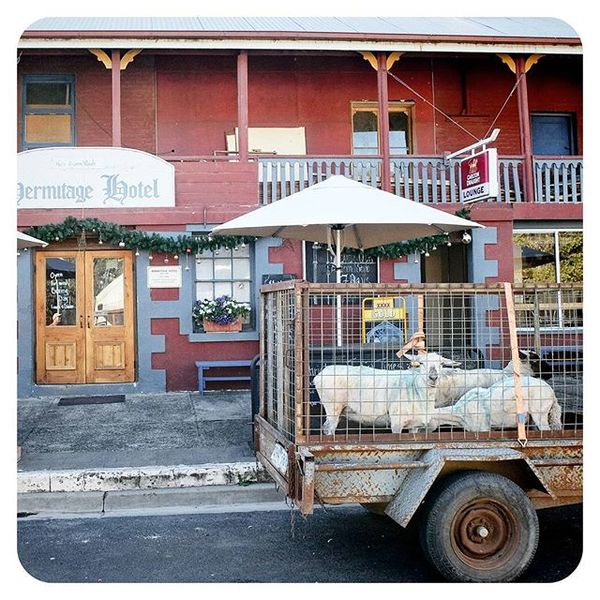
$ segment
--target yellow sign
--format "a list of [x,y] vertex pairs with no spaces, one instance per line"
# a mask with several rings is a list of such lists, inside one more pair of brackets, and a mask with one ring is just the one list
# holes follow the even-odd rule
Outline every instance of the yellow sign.
[[364,298],[362,305],[362,342],[366,343],[367,328],[367,324],[387,321],[392,322],[401,328],[405,339],[407,332],[407,316],[405,302],[404,298],[398,297],[376,297],[372,298]]

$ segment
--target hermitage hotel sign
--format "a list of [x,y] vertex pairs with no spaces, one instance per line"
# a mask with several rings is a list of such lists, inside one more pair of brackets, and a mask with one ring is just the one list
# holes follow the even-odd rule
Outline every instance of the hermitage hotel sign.
[[175,205],[174,178],[174,166],[153,155],[137,150],[108,147],[57,147],[31,150],[19,153],[17,160],[17,208],[97,208],[168,207]]

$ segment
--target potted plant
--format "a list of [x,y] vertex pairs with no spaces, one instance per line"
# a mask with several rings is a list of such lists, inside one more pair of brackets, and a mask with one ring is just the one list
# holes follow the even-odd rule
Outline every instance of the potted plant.
[[250,308],[249,304],[237,302],[227,295],[223,295],[215,299],[205,299],[196,301],[192,311],[193,320],[196,326],[202,325],[205,332],[231,332],[240,331],[242,327],[242,320],[250,314]]

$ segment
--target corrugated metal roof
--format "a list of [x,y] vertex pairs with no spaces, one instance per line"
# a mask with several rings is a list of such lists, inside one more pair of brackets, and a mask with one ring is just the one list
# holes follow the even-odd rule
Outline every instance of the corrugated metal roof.
[[479,18],[413,17],[190,17],[47,17],[30,24],[26,31],[131,32],[141,31],[152,32],[296,32],[307,34],[342,34],[451,36],[546,38],[579,38],[576,31],[564,21],[553,18],[511,18],[507,17]]

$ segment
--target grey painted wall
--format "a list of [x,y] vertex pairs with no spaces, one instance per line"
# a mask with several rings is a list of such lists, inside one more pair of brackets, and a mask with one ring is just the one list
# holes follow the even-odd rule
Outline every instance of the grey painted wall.
[[[487,227],[485,228],[472,230],[472,250],[469,262],[470,279],[474,283],[485,283],[487,277],[498,277],[498,260],[485,259],[485,245],[497,243],[497,227]],[[491,327],[487,325],[487,317],[488,311],[499,309],[499,300],[497,296],[475,297],[472,320],[473,344],[482,351],[483,355],[487,357],[487,348],[500,342],[500,332],[498,327]],[[486,360],[485,366],[489,368],[498,368],[502,366],[496,361]]]

